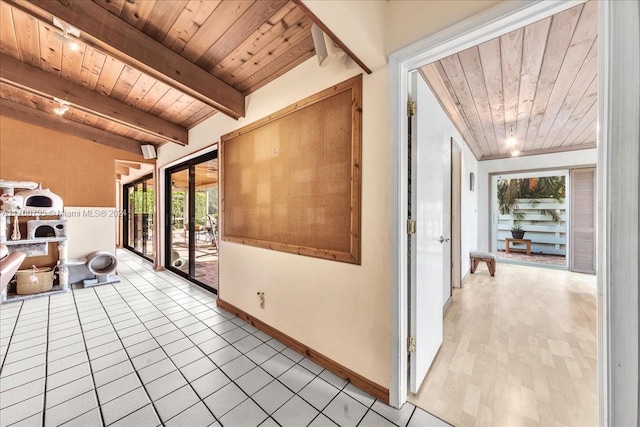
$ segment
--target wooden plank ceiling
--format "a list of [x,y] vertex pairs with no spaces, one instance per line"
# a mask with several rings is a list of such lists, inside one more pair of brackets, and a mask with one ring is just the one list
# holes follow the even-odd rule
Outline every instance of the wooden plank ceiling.
[[[187,130],[219,111],[237,119],[244,115],[244,97],[290,70],[315,54],[311,33],[312,17],[304,7],[292,1],[282,0],[199,1],[195,0],[30,0],[2,0],[0,4],[0,91],[3,113],[27,121],[45,123],[62,130],[72,122],[77,132],[89,128],[89,137],[101,143],[100,131],[112,134],[111,144],[139,152],[141,144],[187,143]],[[54,16],[80,29],[80,38],[70,37],[78,46],[77,51],[59,35],[63,32],[52,24]],[[53,97],[69,102],[68,109],[61,118],[53,110],[61,105]]]
[[[523,155],[593,148],[596,144],[597,110],[597,1],[592,0],[553,16],[427,65],[420,70],[478,160],[513,156],[514,150]],[[515,142],[512,146],[507,143],[512,128]]]

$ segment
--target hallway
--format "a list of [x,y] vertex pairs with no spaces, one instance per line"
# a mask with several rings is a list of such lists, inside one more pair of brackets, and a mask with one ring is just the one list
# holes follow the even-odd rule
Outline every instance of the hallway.
[[571,426],[593,426],[598,425],[596,315],[596,276],[557,270],[498,263],[495,278],[490,277],[484,263],[474,274],[469,276],[461,289],[455,289],[450,306],[445,313],[443,343],[418,394],[409,396],[409,401],[456,426],[548,426],[557,424]]

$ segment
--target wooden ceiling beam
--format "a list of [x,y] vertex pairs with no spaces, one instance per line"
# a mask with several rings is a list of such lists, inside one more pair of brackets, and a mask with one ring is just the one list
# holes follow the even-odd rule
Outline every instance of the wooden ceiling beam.
[[33,8],[29,3],[43,11],[64,21],[80,30],[82,39],[131,66],[145,72],[164,83],[193,97],[235,119],[245,116],[245,96],[237,90],[137,29],[92,1],[72,0],[7,0],[11,4],[33,13]]
[[141,170],[141,163],[123,161],[117,160],[115,164],[125,166],[131,169]]
[[63,118],[49,113],[4,99],[0,99],[0,110],[2,115],[34,125],[44,127],[56,131],[88,140],[114,148],[132,153],[141,154],[141,142],[131,139]]
[[127,167],[116,163],[116,173],[120,174],[121,175],[127,175],[127,177],[130,173],[130,169]]
[[161,139],[183,145],[188,145],[188,132],[185,128],[116,100],[73,83],[65,79],[14,59],[8,56],[0,54],[0,81],[7,84],[51,99],[55,97],[67,101],[75,108],[96,115]]

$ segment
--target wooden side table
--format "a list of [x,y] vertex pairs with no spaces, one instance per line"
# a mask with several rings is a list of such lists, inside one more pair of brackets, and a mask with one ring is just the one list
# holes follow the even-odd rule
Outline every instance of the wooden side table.
[[[521,239],[505,238],[505,253],[507,253],[515,251],[522,252],[526,252],[526,255],[531,255],[531,240],[529,239]],[[510,248],[511,243],[516,244],[524,244],[526,245],[526,249],[514,248]]]

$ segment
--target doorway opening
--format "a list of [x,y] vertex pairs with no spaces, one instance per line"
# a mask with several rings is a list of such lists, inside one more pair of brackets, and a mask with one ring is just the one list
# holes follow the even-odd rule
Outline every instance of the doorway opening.
[[165,172],[165,211],[168,215],[165,227],[165,266],[170,270],[207,289],[217,293],[218,287],[218,225],[219,207],[218,165],[217,150],[168,168]]

